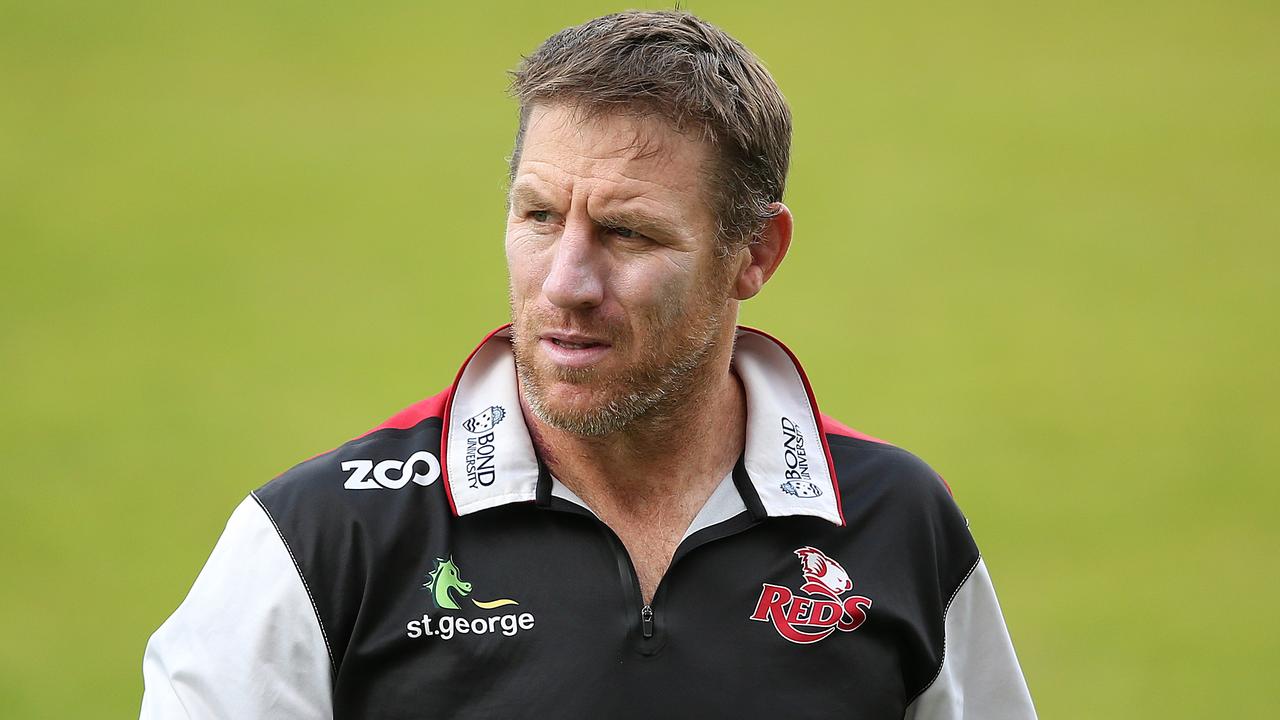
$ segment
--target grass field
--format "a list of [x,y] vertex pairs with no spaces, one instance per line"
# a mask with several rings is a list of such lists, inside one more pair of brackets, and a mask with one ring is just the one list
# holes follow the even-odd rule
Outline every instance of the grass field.
[[[789,263],[743,318],[787,340],[807,366],[825,412],[921,454],[948,478],[989,561],[1036,703],[1045,718],[1266,718],[1277,710],[1273,673],[1280,661],[1278,471],[1280,467],[1280,4],[1170,2],[688,3],[764,56],[793,105],[797,134],[788,200],[798,219]],[[0,427],[6,480],[0,486],[0,717],[101,718],[136,715],[144,642],[182,598],[237,501],[285,467],[354,435],[448,382],[467,349],[506,314],[501,242],[505,161],[515,124],[503,73],[554,30],[619,6],[592,4],[222,2],[0,2]]]

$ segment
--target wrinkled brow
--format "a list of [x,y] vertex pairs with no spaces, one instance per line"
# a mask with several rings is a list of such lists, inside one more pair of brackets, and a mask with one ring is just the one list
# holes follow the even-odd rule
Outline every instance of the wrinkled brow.
[[528,184],[516,184],[511,189],[508,196],[508,210],[517,205],[524,207],[538,206],[549,207],[553,204],[550,201],[544,194]]
[[617,208],[598,213],[594,218],[597,223],[603,226],[628,228],[649,236],[654,236],[674,238],[682,236],[676,226],[666,219],[645,212],[623,208]]
[[[592,216],[594,222],[601,227],[622,227],[632,229],[647,235],[673,238],[683,236],[678,227],[667,219],[638,210],[618,207],[597,213]],[[508,211],[515,207],[552,209],[555,205],[543,192],[528,184],[516,184],[511,189],[508,196]]]

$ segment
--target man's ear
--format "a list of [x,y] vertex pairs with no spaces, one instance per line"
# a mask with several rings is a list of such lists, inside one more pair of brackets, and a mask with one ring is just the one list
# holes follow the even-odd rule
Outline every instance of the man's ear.
[[770,204],[770,209],[773,214],[767,221],[761,233],[748,245],[740,251],[750,256],[741,260],[743,264],[735,279],[734,296],[736,300],[745,300],[758,294],[764,285],[772,276],[784,259],[790,246],[793,224],[792,212],[781,201]]

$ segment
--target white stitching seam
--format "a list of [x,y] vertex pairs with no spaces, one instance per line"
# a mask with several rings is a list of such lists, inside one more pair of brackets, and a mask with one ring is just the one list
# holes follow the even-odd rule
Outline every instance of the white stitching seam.
[[961,590],[967,583],[973,573],[981,562],[982,558],[980,553],[974,563],[953,592],[944,609],[942,617],[943,625],[943,642],[942,653],[936,673],[925,686],[911,697],[907,704],[909,706],[929,689],[937,680],[940,676],[946,659],[946,643],[947,645],[945,622],[951,606]]
[[193,716],[174,686],[172,680],[172,675],[166,667],[165,672],[165,681],[171,692],[173,697],[182,709],[186,719],[191,720]]
[[249,493],[261,508],[273,526],[292,561],[313,609],[330,661],[332,674],[336,680],[337,667],[335,658],[326,631],[313,595],[311,591],[295,555],[276,521],[261,499],[254,492]]

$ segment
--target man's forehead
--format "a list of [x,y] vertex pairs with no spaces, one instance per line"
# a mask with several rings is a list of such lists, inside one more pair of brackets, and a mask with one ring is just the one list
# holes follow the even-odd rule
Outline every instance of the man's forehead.
[[636,112],[595,112],[569,105],[539,105],[531,109],[521,152],[521,167],[528,163],[552,163],[564,171],[576,174],[590,171],[615,173],[622,178],[645,180],[658,178],[684,192],[701,186],[708,155],[706,143],[675,129],[669,122],[655,115]]

